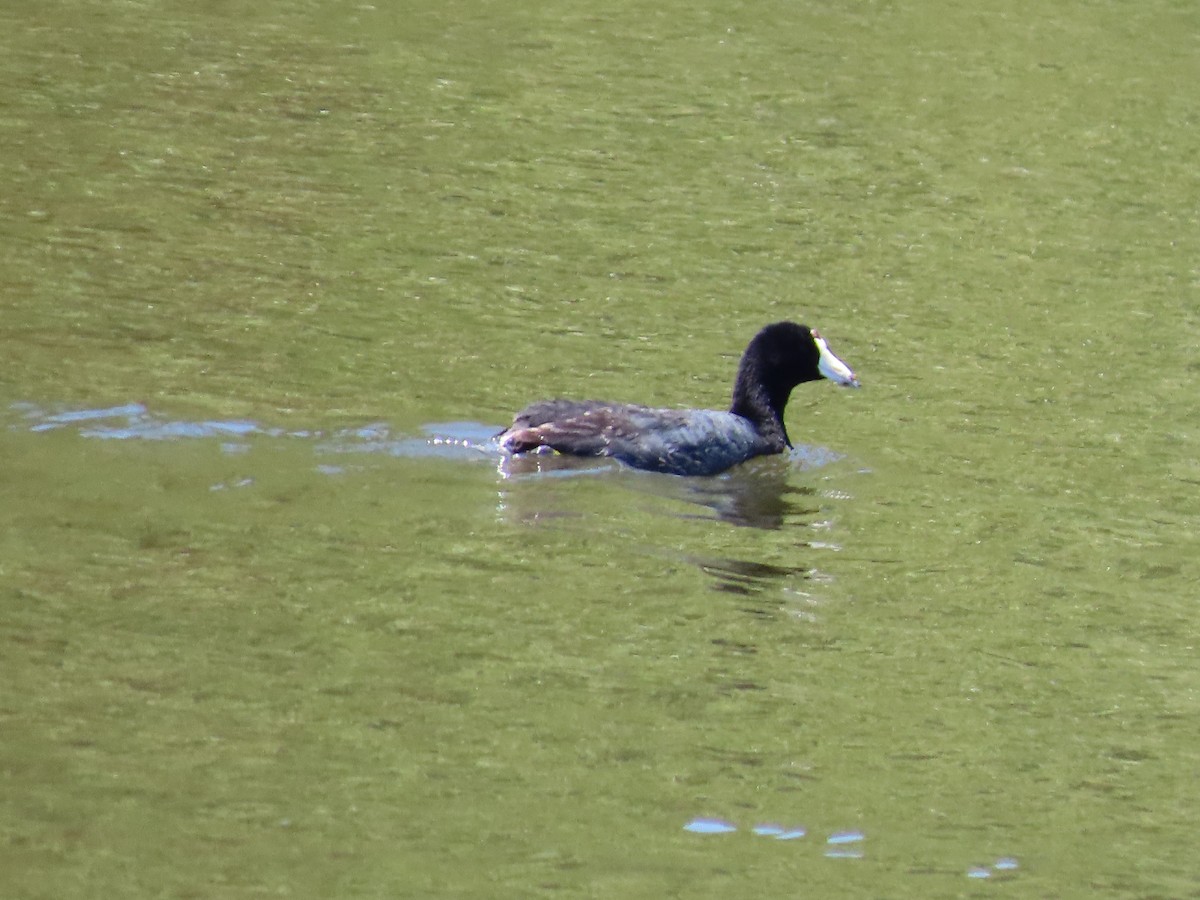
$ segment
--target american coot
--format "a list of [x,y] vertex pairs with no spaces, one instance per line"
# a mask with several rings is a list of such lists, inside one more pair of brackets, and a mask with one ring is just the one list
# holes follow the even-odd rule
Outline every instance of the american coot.
[[791,445],[782,416],[793,386],[825,377],[841,385],[859,386],[854,372],[831,352],[818,331],[788,321],[765,326],[752,340],[740,360],[730,411],[687,409],[660,409],[598,401],[549,400],[532,404],[517,414],[511,427],[497,435],[504,449],[515,454],[547,448],[566,454],[582,456],[610,456],[636,468],[680,475],[713,475],[756,456],[781,453]]

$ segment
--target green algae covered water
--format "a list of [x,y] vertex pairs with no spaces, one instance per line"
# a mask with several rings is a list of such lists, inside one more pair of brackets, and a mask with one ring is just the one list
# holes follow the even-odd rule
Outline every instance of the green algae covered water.
[[[0,186],[0,661],[0,894],[6,897],[506,897],[951,896],[1184,897],[1200,894],[1195,848],[1200,736],[1196,632],[1200,256],[1195,89],[1200,11],[1175,3],[674,4],[198,4],[8,3],[1,31]],[[555,394],[681,406],[724,406],[739,353],[760,325],[782,318],[818,326],[865,383],[858,392],[802,385],[786,414],[796,450],[710,479],[677,479],[597,464],[504,460],[487,441],[526,402]]]

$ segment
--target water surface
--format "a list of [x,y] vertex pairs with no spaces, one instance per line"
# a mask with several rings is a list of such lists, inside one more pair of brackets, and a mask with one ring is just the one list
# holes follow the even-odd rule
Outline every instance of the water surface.
[[[1195,53],[1200,13],[1178,3],[790,4],[332,6],[288,1],[258,7],[77,0],[1,11],[0,185],[0,628],[4,642],[0,881],[5,896],[790,896],[947,896],[1012,889],[1029,896],[1191,896],[1200,891],[1194,848],[1198,731],[1195,644],[1198,286]],[[865,381],[860,392],[801,386],[787,414],[798,452],[697,481],[628,471],[610,463],[507,462],[478,448],[526,402],[555,394],[667,405],[724,406],[742,346],[764,322],[787,318],[818,326]]]

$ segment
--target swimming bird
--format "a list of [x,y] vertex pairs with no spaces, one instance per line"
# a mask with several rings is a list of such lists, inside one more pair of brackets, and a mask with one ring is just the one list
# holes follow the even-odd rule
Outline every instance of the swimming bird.
[[859,382],[853,371],[831,351],[819,332],[799,323],[781,322],[765,326],[751,341],[740,359],[730,410],[664,409],[602,401],[546,400],[529,405],[515,416],[512,426],[496,435],[502,447],[513,455],[546,449],[577,456],[610,456],[638,469],[688,476],[714,475],[756,456],[781,453],[792,446],[782,416],[793,388],[800,383],[826,378],[840,385],[859,387]]

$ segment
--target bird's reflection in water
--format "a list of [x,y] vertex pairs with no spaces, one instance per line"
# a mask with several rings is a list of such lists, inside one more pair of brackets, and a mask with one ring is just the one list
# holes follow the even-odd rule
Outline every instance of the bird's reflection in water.
[[811,571],[806,567],[781,566],[736,559],[709,559],[691,558],[693,562],[703,571],[714,578],[716,582],[714,586],[717,590],[738,595],[749,596],[760,593],[774,582],[795,577],[808,578]]
[[592,478],[619,477],[622,466],[612,459],[583,458],[551,454],[530,453],[516,456],[502,454],[497,465],[497,472],[502,480],[498,490],[498,514],[507,522],[525,525],[535,525],[557,520],[578,519],[585,515],[584,511],[569,503],[562,490],[565,480],[583,477]]
[[752,461],[720,476],[696,479],[666,478],[644,479],[645,490],[708,509],[720,520],[736,526],[778,531],[786,524],[790,526],[807,524],[820,513],[813,488],[789,482],[789,467],[786,460],[776,457]]
[[[579,514],[560,507],[558,493],[540,490],[559,478],[585,476],[615,478],[622,487],[666,501],[658,511],[686,519],[710,519],[738,527],[768,530],[804,529],[821,524],[821,498],[814,487],[796,483],[795,461],[782,456],[752,460],[722,475],[704,478],[689,478],[633,471],[611,460],[533,454],[503,459],[499,470],[508,485],[501,492],[502,506],[508,515],[526,524]],[[749,598],[767,592],[774,597],[773,587],[798,580],[809,581],[815,576],[806,553],[805,565],[783,565],[736,558],[687,555],[683,557],[712,578],[715,590]],[[772,618],[779,614],[777,598],[761,609],[747,608],[747,612]],[[786,591],[802,603],[808,592],[791,586]],[[798,541],[798,552],[811,545],[806,541]]]
[[[585,458],[554,454],[526,454],[503,457],[497,469],[506,482],[538,481],[568,477],[613,475],[620,478],[623,486],[642,493],[682,503],[687,511],[674,513],[683,518],[714,518],[736,526],[775,530],[784,527],[811,524],[821,511],[813,487],[789,483],[789,463],[778,457],[752,461],[722,475],[702,478],[687,478],[632,470],[610,459]],[[510,501],[515,499],[516,491],[507,488],[500,493]],[[539,510],[535,515],[525,515],[522,519],[540,518],[551,510]],[[701,512],[697,507],[708,510],[712,515]]]
[[501,454],[497,469],[504,481],[518,481],[544,478],[569,477],[591,474],[601,474],[621,471],[625,468],[618,462],[609,458],[568,456],[555,453],[535,453],[515,455]]

